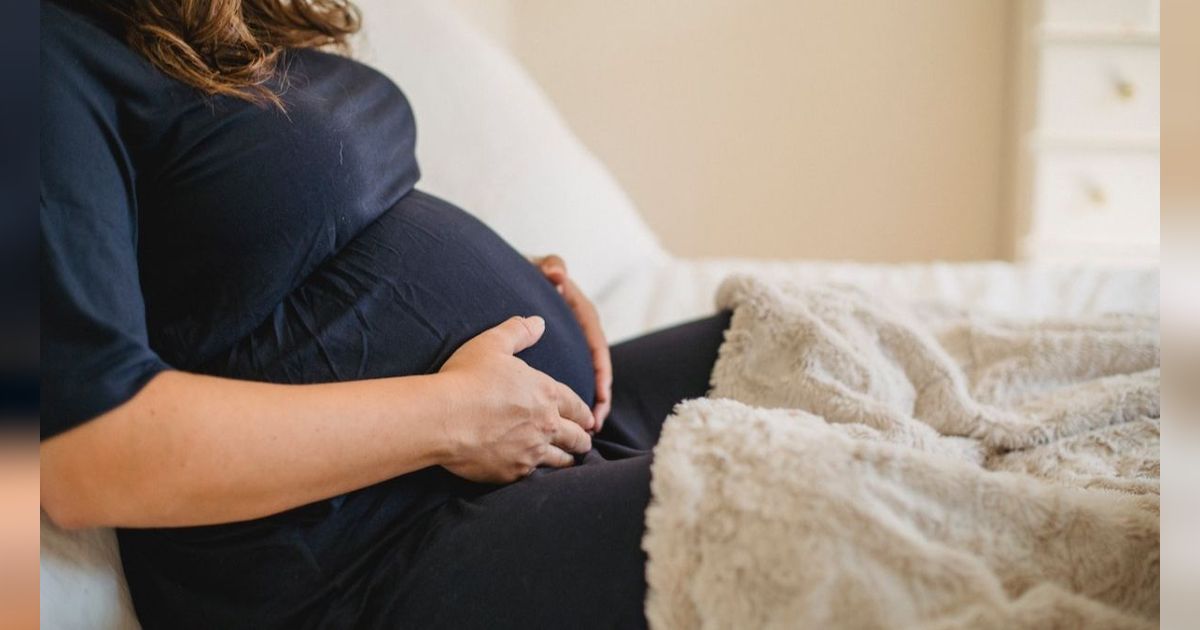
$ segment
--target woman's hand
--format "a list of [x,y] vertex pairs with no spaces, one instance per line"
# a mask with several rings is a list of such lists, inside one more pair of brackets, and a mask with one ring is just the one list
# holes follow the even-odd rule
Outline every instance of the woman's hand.
[[585,453],[591,449],[591,439],[587,432],[594,428],[595,420],[586,405],[570,388],[528,365],[513,355],[535,344],[545,331],[545,321],[540,317],[514,317],[478,335],[458,348],[438,373],[452,381],[457,401],[445,418],[445,431],[451,445],[449,456],[441,465],[457,475],[478,482],[508,483],[528,475],[538,466],[566,467],[573,464],[572,453]]
[[565,263],[557,254],[530,259],[555,286],[575,315],[582,328],[592,356],[595,374],[595,405],[592,411],[596,422],[594,432],[599,432],[611,409],[612,367],[609,347],[603,331],[598,313],[592,303],[568,276]]

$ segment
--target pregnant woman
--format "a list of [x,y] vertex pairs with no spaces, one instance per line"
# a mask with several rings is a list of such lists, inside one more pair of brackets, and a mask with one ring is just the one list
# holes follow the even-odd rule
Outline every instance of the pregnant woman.
[[607,348],[595,311],[554,256],[531,262],[468,213],[413,188],[418,179],[413,114],[398,88],[375,70],[318,48],[337,46],[358,27],[358,13],[344,0],[56,0],[42,4],[41,242],[42,248],[42,504],[51,519],[65,527],[117,526],[122,562],[138,616],[146,628],[636,627],[644,625],[643,513],[649,499],[649,453],[674,402],[703,394],[729,315],[719,315]]

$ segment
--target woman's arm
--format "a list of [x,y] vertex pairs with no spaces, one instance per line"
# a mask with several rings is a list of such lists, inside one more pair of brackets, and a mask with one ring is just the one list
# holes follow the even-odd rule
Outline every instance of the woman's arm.
[[125,404],[41,444],[42,504],[53,521],[65,527],[115,526],[136,527],[200,525],[257,518],[352,490],[433,465],[443,465],[456,474],[479,481],[506,482],[520,478],[538,465],[569,466],[572,453],[590,450],[589,430],[595,422],[589,409],[570,389],[512,356],[539,340],[545,325],[541,318],[513,318],[463,344],[438,374],[318,385],[276,385],[172,372],[161,373]]

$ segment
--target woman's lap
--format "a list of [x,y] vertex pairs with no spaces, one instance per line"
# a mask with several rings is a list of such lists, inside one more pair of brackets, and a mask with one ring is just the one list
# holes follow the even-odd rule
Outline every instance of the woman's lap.
[[703,396],[730,314],[723,313],[634,339],[612,347],[614,370],[613,411],[590,451],[574,468],[538,471],[528,479],[476,495],[454,498],[436,509],[395,552],[394,562],[405,566],[370,585],[364,617],[403,627],[509,627],[513,626],[644,627],[645,556],[640,546],[649,494],[651,453],[665,418],[681,399]]
[[642,515],[649,499],[649,454],[613,461],[591,462],[561,471],[535,473],[530,478],[474,498],[456,498],[443,505],[431,515],[417,549],[396,559],[406,565],[395,584],[373,584],[365,617],[381,621],[383,626],[477,628],[536,627],[643,627],[642,604],[645,592],[644,555],[640,548]]

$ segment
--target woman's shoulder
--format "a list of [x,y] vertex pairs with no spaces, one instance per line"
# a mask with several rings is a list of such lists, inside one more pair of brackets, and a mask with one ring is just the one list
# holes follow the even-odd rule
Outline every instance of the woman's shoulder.
[[311,77],[329,77],[339,84],[350,88],[373,89],[396,93],[407,107],[407,100],[401,88],[388,76],[373,66],[354,57],[353,50],[347,53],[324,50],[318,48],[290,49],[286,63],[287,82],[304,84]]

